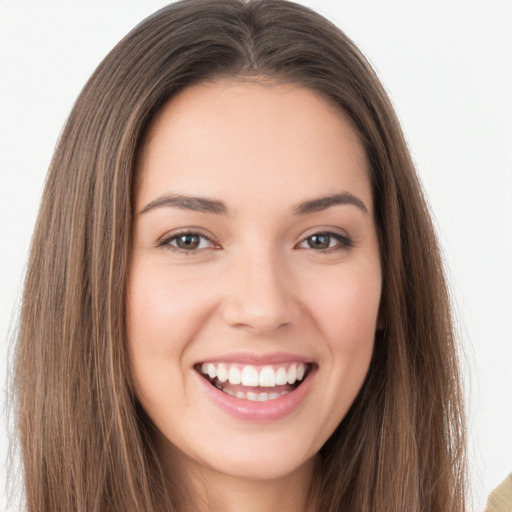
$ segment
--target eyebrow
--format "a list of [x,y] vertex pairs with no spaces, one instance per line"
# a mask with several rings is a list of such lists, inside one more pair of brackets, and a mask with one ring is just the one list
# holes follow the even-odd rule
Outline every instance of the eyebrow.
[[362,200],[352,194],[344,191],[343,193],[335,194],[318,198],[303,202],[295,208],[295,213],[301,215],[309,214],[321,211],[336,205],[352,205],[358,208],[365,213],[368,213],[368,209]]
[[[179,194],[164,194],[147,204],[139,213],[143,214],[154,209],[164,207],[171,207],[185,209],[205,213],[221,215],[226,215],[228,211],[226,206],[223,202],[218,200]],[[298,215],[305,215],[321,211],[337,205],[352,205],[358,208],[365,213],[369,212],[363,201],[352,194],[347,192],[343,192],[306,201],[301,203],[294,208],[294,213]]]
[[149,203],[138,213],[143,214],[156,208],[165,207],[171,207],[185,209],[199,212],[223,215],[227,214],[227,209],[224,203],[221,201],[210,199],[178,194],[164,194]]

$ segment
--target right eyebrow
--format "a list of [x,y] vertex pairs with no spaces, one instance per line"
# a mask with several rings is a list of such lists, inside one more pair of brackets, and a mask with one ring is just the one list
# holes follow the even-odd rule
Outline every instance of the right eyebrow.
[[191,210],[199,212],[223,215],[227,215],[227,209],[224,203],[218,200],[200,197],[178,194],[164,194],[147,204],[139,213],[143,214],[154,209],[164,207],[171,207]]

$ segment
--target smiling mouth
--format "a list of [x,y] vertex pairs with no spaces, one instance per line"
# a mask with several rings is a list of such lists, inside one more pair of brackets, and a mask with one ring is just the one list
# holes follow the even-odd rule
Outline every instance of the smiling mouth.
[[312,363],[296,362],[259,366],[235,363],[209,362],[196,364],[193,368],[213,386],[228,395],[242,400],[257,401],[263,402],[276,399],[293,391],[303,382],[312,367]]

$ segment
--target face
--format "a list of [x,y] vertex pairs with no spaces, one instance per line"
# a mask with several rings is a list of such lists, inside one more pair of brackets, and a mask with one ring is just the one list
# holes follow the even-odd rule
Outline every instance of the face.
[[359,139],[343,115],[316,94],[297,85],[270,85],[234,81],[209,83],[188,88],[164,107],[153,123],[139,159],[133,255],[129,279],[127,312],[129,346],[135,394],[162,436],[162,451],[172,446],[178,462],[191,468],[249,479],[278,479],[306,467],[346,414],[365,379],[372,353],[381,292],[381,271],[367,164]]

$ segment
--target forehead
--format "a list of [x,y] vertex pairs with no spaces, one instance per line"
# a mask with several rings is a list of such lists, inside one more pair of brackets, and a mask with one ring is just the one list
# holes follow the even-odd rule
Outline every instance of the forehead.
[[156,193],[167,192],[222,196],[233,199],[268,198],[278,191],[277,197],[283,198],[283,194],[292,201],[300,201],[312,195],[337,193],[344,189],[362,196],[371,204],[371,195],[365,153],[356,131],[342,112],[315,92],[295,84],[271,84],[249,81],[219,81],[204,83],[187,88],[167,103],[157,115],[149,130],[139,158],[137,197],[138,203],[151,200]]

